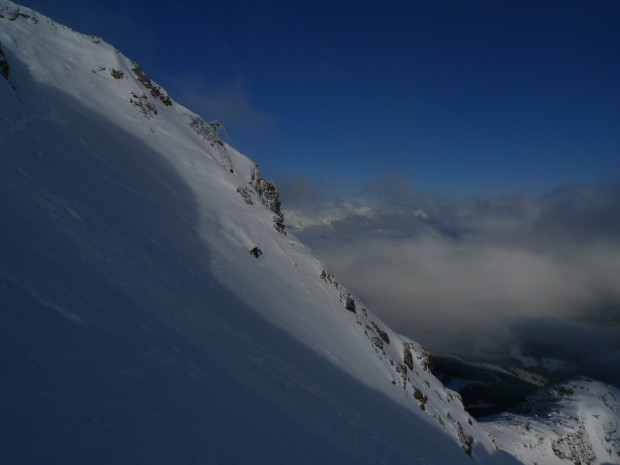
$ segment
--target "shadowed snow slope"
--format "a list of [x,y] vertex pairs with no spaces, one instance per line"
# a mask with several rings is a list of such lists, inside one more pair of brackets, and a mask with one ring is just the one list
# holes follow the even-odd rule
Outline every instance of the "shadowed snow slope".
[[213,127],[175,102],[135,64],[99,38],[79,34],[31,10],[0,0],[0,197],[0,287],[1,301],[0,342],[4,380],[0,385],[3,433],[0,437],[0,462],[15,464],[169,464],[173,463],[238,464],[401,464],[518,463],[508,454],[497,451],[487,432],[464,411],[460,398],[432,376],[432,358],[417,344],[392,332],[329,274],[307,248],[283,229],[277,189],[256,170],[253,162],[220,140]]

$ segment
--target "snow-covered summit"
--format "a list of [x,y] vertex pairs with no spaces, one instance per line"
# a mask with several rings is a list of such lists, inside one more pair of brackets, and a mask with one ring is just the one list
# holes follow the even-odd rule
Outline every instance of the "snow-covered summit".
[[256,164],[220,139],[214,126],[174,101],[139,65],[99,38],[83,35],[10,1],[0,0],[0,183],[2,202],[0,221],[0,290],[5,309],[0,337],[7,381],[0,388],[0,403],[7,432],[0,440],[1,463],[369,463],[517,463],[510,455],[497,451],[489,434],[465,411],[458,395],[444,387],[432,374],[432,358],[416,343],[392,331],[354,296],[284,227],[278,189],[258,171]]

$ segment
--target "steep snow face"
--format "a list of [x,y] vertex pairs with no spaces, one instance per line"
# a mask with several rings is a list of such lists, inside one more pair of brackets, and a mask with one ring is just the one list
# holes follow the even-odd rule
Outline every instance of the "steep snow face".
[[0,289],[5,307],[0,337],[5,368],[11,381],[0,386],[3,420],[11,430],[0,439],[0,456],[5,463],[36,463],[54,460],[65,463],[471,463],[471,457],[482,463],[511,463],[505,454],[497,454],[487,434],[465,412],[457,395],[443,387],[432,375],[430,358],[419,345],[392,332],[329,274],[307,248],[284,230],[277,188],[263,178],[253,162],[220,140],[214,127],[175,102],[140,67],[99,38],[79,34],[31,10],[0,0],[0,150],[2,191]]
[[138,66],[99,38],[79,34],[31,10],[0,0],[0,209],[0,296],[4,310],[0,327],[0,349],[6,382],[0,384],[0,407],[7,430],[0,437],[0,463],[175,463],[422,464],[517,463],[508,454],[497,451],[487,432],[464,411],[460,398],[432,376],[432,358],[417,344],[389,330],[362,302],[343,288],[303,244],[285,230],[277,188],[263,177],[252,161],[222,141],[214,127],[176,102]]
[[509,452],[526,464],[551,465],[580,464],[587,465],[620,463],[620,391],[609,386],[587,379],[566,382],[553,388],[543,390],[532,396],[521,406],[517,414],[503,414],[482,423],[485,429],[493,435],[499,448]]

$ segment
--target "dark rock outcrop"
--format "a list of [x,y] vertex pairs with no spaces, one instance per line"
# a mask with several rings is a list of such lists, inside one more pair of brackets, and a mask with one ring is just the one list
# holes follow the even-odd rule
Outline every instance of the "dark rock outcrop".
[[254,205],[254,204],[251,198],[251,194],[248,188],[237,188],[237,192],[240,194],[244,201],[247,205]]
[[283,218],[280,216],[274,215],[273,220],[274,228],[281,234],[286,235],[286,231],[284,221],[283,223]]
[[404,355],[403,359],[404,363],[408,366],[410,370],[413,370],[413,358],[411,350],[409,346],[405,343],[404,350]]
[[210,143],[211,147],[213,147],[219,163],[228,170],[231,174],[234,173],[234,168],[230,156],[227,152],[226,147],[216,131],[216,129],[212,123],[208,123],[198,116],[194,115],[189,115],[189,126],[194,132]]
[[376,336],[371,339],[374,345],[381,350],[385,349],[384,348],[384,342],[380,337],[376,337]]
[[380,329],[377,324],[373,321],[370,322],[373,326],[375,330],[383,341],[388,344],[390,343],[390,339],[388,333]]
[[131,104],[138,108],[144,116],[148,118],[152,118],[154,116],[158,114],[156,109],[154,105],[149,101],[147,95],[144,94],[139,96],[132,92],[133,98],[129,100]]
[[353,298],[350,294],[346,294],[344,297],[344,305],[347,310],[356,313],[356,307],[355,302]]
[[111,74],[114,78],[119,80],[124,78],[124,74],[122,71],[114,69],[112,69],[110,70]]
[[264,180],[259,170],[256,167],[252,170],[250,183],[257,192],[262,203],[273,211],[278,216],[282,217],[281,206],[281,201],[278,189],[277,188],[272,181]]
[[320,278],[327,282],[331,284],[337,289],[339,289],[339,285],[338,283],[331,272],[323,270],[320,276]]
[[433,373],[433,363],[431,354],[426,351],[422,346],[416,343],[410,342],[405,342],[404,345],[403,355],[404,361],[412,370],[413,368],[413,354],[415,353],[417,357],[419,363],[422,368],[429,373]]
[[472,435],[466,435],[462,426],[460,422],[456,421],[456,425],[458,437],[460,444],[462,448],[468,455],[472,455],[472,446],[474,442]]
[[8,80],[10,73],[10,67],[5,55],[2,49],[1,42],[0,44],[0,75],[4,77],[4,78]]
[[197,116],[193,115],[190,118],[189,125],[197,134],[201,136],[206,140],[214,142],[219,138],[213,128],[201,118]]
[[252,170],[250,184],[258,194],[262,204],[268,207],[276,215],[274,218],[274,228],[282,234],[285,234],[284,218],[281,209],[281,201],[279,191],[273,182],[265,180],[259,170],[256,167]]
[[160,100],[163,104],[167,106],[171,106],[172,102],[169,96],[164,93],[161,87],[155,84],[144,72],[137,63],[133,62],[131,63],[135,66],[132,70],[138,80],[143,86],[149,90],[152,96]]
[[12,8],[8,6],[2,5],[0,8],[0,19],[7,19],[10,21],[14,21],[18,19],[18,18],[22,18],[30,21],[34,23],[38,23],[38,19],[31,15],[22,12],[20,8]]

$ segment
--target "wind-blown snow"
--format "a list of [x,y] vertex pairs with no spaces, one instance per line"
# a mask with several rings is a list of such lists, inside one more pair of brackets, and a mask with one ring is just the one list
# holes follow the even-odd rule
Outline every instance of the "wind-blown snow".
[[444,387],[432,374],[432,359],[419,345],[391,331],[356,298],[346,291],[301,242],[278,226],[281,220],[270,183],[258,184],[255,163],[220,140],[207,123],[174,101],[134,63],[99,38],[79,34],[31,10],[0,0],[0,45],[7,72],[0,77],[0,176],[2,193],[0,287],[3,305],[0,341],[6,382],[0,385],[0,402],[5,434],[0,436],[0,460],[4,463],[246,463],[433,464],[518,463],[506,453],[497,451],[488,433],[464,411],[458,395]]

